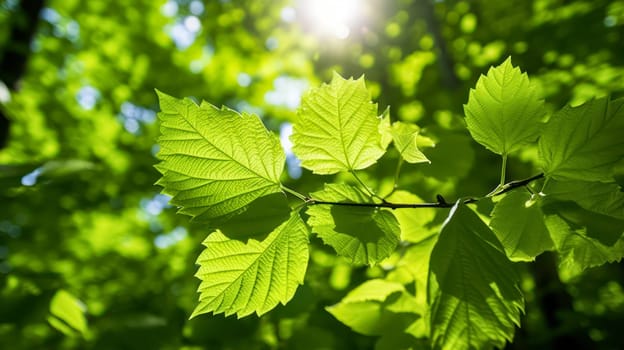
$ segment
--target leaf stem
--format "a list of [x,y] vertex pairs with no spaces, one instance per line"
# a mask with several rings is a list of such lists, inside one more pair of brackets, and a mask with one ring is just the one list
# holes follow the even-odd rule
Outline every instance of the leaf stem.
[[366,191],[370,196],[378,199],[382,201],[382,203],[387,203],[386,200],[378,195],[361,180],[354,171],[350,171],[350,172],[357,181]]
[[286,192],[300,199],[305,202],[307,202],[309,198],[302,194],[283,185],[280,185],[281,189]]
[[400,157],[399,158],[395,172],[393,182],[393,191],[398,188],[398,182],[400,173],[403,163],[403,159],[404,158]]
[[505,185],[506,170],[507,162],[507,154],[503,154],[502,156],[502,160],[501,173],[499,186],[501,187]]

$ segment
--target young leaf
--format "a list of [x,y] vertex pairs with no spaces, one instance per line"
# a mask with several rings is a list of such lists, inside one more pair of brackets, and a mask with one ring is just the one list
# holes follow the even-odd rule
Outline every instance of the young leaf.
[[348,171],[366,168],[376,162],[385,152],[387,145],[387,140],[383,139],[380,124],[383,119],[377,118],[377,105],[372,103],[370,94],[367,90],[363,78],[345,80],[339,74],[335,73],[331,83],[312,90],[303,97],[301,106],[297,112],[297,117],[291,138],[293,145],[293,151],[301,161],[302,166],[318,174],[332,174],[342,171]]
[[366,335],[379,335],[404,329],[416,320],[419,316],[412,311],[417,307],[413,298],[405,290],[401,284],[380,279],[373,279],[365,282],[353,290],[337,304],[326,308],[334,317],[357,332]]
[[532,197],[528,192],[514,191],[507,194],[501,201],[497,203],[493,211],[490,226],[503,246],[510,260],[515,261],[532,261],[540,254],[545,251],[553,249],[553,243],[544,222],[543,214],[538,204],[527,207],[524,205]]
[[620,261],[624,255],[624,220],[600,214],[584,209],[574,202],[560,202],[552,201],[544,206],[545,221],[560,257],[559,262],[560,275],[563,280],[568,280],[578,275],[586,269],[610,262]]
[[562,201],[573,201],[583,208],[594,212],[624,220],[624,194],[620,186],[614,183],[591,182],[583,181],[558,181],[551,179],[546,185],[542,192],[546,194],[547,198],[551,198]]
[[438,241],[431,254],[429,282],[429,297],[432,302],[430,317],[433,347],[447,349],[482,349],[495,346],[502,349],[507,341],[512,339],[514,332],[514,325],[520,325],[520,313],[525,305],[518,285],[519,277],[513,264],[509,261],[494,234],[479,218],[475,213],[466,206],[458,202],[453,208],[440,233]]
[[429,159],[417,148],[417,137],[420,129],[417,126],[400,122],[396,122],[392,124],[391,133],[394,144],[403,159],[409,163],[422,163],[424,162],[431,163]]
[[624,158],[624,102],[624,98],[609,102],[608,97],[589,101],[578,107],[567,106],[555,113],[545,128],[539,143],[540,162],[547,176],[557,179],[572,179],[586,181],[593,181],[608,182],[613,181],[613,166]]
[[156,156],[162,161],[155,167],[162,173],[162,178],[156,183],[164,187],[163,192],[172,196],[171,204],[181,207],[180,212],[201,220],[212,220],[227,217],[240,212],[254,200],[265,195],[281,191],[279,178],[285,162],[285,155],[277,138],[267,131],[257,116],[241,114],[226,108],[219,109],[205,102],[198,106],[189,99],[180,100],[158,91],[160,106],[161,136],[157,139],[161,149]]
[[[355,264],[375,264],[387,257],[393,252],[399,241],[400,229],[397,220],[390,211],[371,207],[355,207],[335,205],[320,204],[311,206],[306,210],[309,216],[308,223],[314,232],[327,244],[333,247],[338,254],[348,258]],[[324,190],[312,193],[312,198],[316,200],[338,202],[363,203],[370,203],[370,198],[355,187],[341,184],[326,184]]]
[[536,87],[530,83],[528,76],[512,65],[510,57],[498,67],[489,69],[487,76],[481,76],[477,82],[475,89],[471,89],[468,102],[464,107],[468,129],[475,140],[494,153],[505,155],[536,141],[539,135],[542,125],[541,120],[545,115],[543,101],[539,98]]
[[261,315],[271,310],[280,303],[284,304],[292,298],[299,284],[302,284],[307,266],[309,254],[308,247],[307,228],[297,213],[293,213],[289,220],[278,227],[261,242],[251,238],[245,243],[238,240],[230,239],[218,231],[208,236],[203,243],[206,247],[197,260],[199,269],[196,275],[202,281],[198,290],[200,294],[199,304],[194,311],[191,318],[204,313],[223,313],[227,316],[236,313],[239,318],[255,312]]

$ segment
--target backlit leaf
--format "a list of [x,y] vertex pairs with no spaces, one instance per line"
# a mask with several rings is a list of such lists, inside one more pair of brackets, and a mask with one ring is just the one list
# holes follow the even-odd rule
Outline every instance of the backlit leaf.
[[401,284],[379,279],[374,279],[365,282],[353,290],[337,304],[326,308],[326,310],[343,323],[357,332],[367,335],[382,335],[389,332],[396,332],[406,328],[419,317],[414,312],[416,305],[413,297],[406,292]]
[[161,149],[156,156],[162,161],[155,167],[162,173],[162,177],[157,183],[165,188],[163,192],[172,196],[171,203],[180,207],[180,212],[201,220],[212,220],[226,218],[241,211],[254,200],[265,195],[281,191],[279,179],[286,159],[278,139],[266,130],[259,118],[245,113],[241,114],[226,108],[219,109],[205,102],[199,106],[189,99],[179,100],[158,91],[161,111],[159,115],[162,135],[157,139]]
[[[406,209],[403,208],[394,210],[393,213],[399,222],[401,231],[401,240],[412,242],[419,242],[431,235],[431,230],[426,227],[435,217],[436,213],[434,208],[428,208]],[[390,196],[386,198],[389,202],[401,204],[402,203],[417,203],[424,202],[421,198],[409,192],[401,190],[397,190]]]
[[468,102],[464,107],[467,126],[473,138],[492,152],[503,155],[510,153],[537,140],[542,126],[541,119],[546,115],[543,103],[540,99],[535,85],[531,84],[526,73],[522,73],[519,68],[512,65],[510,57],[504,63],[494,68],[490,68],[486,76],[481,76],[477,82],[475,89],[471,89]]
[[525,204],[531,197],[530,193],[518,190],[509,193],[500,201],[496,205],[493,211],[490,226],[503,246],[508,257],[513,261],[531,261],[542,252],[553,249],[553,243],[544,222],[543,214],[539,206],[535,204],[528,207]]
[[624,219],[624,193],[619,185],[613,183],[591,182],[575,180],[569,181],[558,181],[551,179],[542,191],[546,194],[547,198],[551,198],[562,201],[574,201],[581,207],[588,210],[605,215],[621,219]]
[[280,303],[284,304],[292,298],[299,284],[302,284],[307,266],[309,254],[308,247],[307,229],[298,213],[294,213],[289,220],[278,227],[261,241],[250,239],[246,242],[230,239],[218,231],[208,236],[203,243],[206,247],[197,260],[199,269],[195,276],[202,280],[198,290],[200,294],[199,303],[191,317],[210,312],[217,314],[222,313],[226,315],[237,314],[238,318],[254,313],[261,315],[271,310]]
[[400,122],[396,122],[392,124],[391,132],[394,144],[403,159],[409,163],[422,163],[424,162],[431,163],[427,157],[420,151],[417,145],[417,137],[420,129],[415,125]]
[[578,275],[588,268],[602,265],[606,263],[620,261],[624,255],[624,220],[600,214],[583,208],[571,201],[561,202],[553,201],[544,206],[545,221],[560,257],[559,262],[560,274],[563,280],[568,280]]
[[453,208],[439,235],[438,241],[431,254],[428,291],[431,302],[431,310],[430,317],[433,348],[450,349],[482,349],[494,346],[502,349],[507,341],[511,341],[514,334],[514,325],[520,326],[520,313],[525,305],[518,285],[519,277],[513,264],[507,258],[495,235],[477,215],[465,205],[458,203]]
[[[357,207],[337,205],[320,204],[310,206],[306,212],[310,216],[308,223],[325,244],[332,246],[338,254],[348,258],[355,264],[375,264],[387,257],[392,253],[399,241],[400,229],[397,220],[390,211],[372,207]],[[324,190],[312,193],[312,199],[324,201],[356,203],[372,203],[369,197],[356,188],[348,185],[336,184],[326,184]]]
[[388,140],[382,136],[383,128],[382,119],[377,117],[377,105],[372,103],[370,94],[366,89],[363,77],[356,80],[351,79],[347,80],[335,73],[330,85],[324,84],[319,88],[313,89],[304,96],[300,107],[298,111],[291,139],[293,143],[293,151],[301,161],[302,166],[318,174],[332,174],[342,171],[362,169],[374,164],[385,152]]
[[624,102],[624,98],[609,102],[608,96],[599,99],[591,100],[580,106],[576,107],[567,106],[555,113],[547,125],[539,142],[540,162],[547,176],[557,179],[572,179],[586,181],[595,181],[608,182],[613,181],[613,167],[624,158]]

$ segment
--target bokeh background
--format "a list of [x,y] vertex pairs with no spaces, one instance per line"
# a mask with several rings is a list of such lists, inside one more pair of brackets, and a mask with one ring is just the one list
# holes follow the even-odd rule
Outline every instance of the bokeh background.
[[[196,301],[195,261],[208,230],[177,214],[154,184],[159,175],[154,169],[158,129],[156,88],[177,97],[187,96],[259,115],[269,129],[279,134],[286,150],[293,117],[303,92],[331,79],[333,70],[345,76],[366,76],[367,86],[382,110],[390,104],[393,119],[417,123],[439,146],[426,152],[432,165],[405,168],[400,184],[428,200],[440,192],[449,197],[487,193],[498,180],[500,161],[471,140],[464,126],[462,106],[477,78],[509,56],[537,83],[550,111],[601,95],[624,95],[624,1],[590,0],[392,0],[295,0],[291,1],[225,0],[136,0],[132,1],[0,0],[0,349],[373,349],[376,338],[355,334],[323,310],[366,279],[388,273],[389,265],[367,268],[350,266],[315,240],[305,286],[300,287],[293,301],[261,318],[242,318],[205,315],[188,321]],[[528,315],[511,348],[548,348],[569,340],[604,349],[619,349],[624,318],[624,269],[620,263],[604,266],[562,283],[552,256],[546,255],[524,273]],[[299,168],[295,157],[289,156],[284,181],[304,194],[332,180],[315,176]],[[517,179],[536,174],[534,149],[528,148],[510,160],[508,177]],[[393,178],[393,154],[366,173],[367,182],[381,186]]]

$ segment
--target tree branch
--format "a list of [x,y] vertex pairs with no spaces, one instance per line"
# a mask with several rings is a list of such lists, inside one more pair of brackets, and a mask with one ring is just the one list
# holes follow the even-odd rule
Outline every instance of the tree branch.
[[[363,203],[345,202],[325,201],[319,200],[309,197],[305,197],[305,205],[333,205],[340,206],[363,207],[386,208],[395,209],[414,208],[449,208],[454,206],[455,202],[448,203],[441,195],[436,195],[437,202],[421,203],[393,203],[389,202],[375,203]],[[461,203],[465,204],[474,203],[485,198],[489,198],[501,195],[517,188],[525,186],[534,181],[543,178],[545,174],[541,173],[522,180],[512,181],[500,187],[498,191],[482,197],[471,197],[463,199]]]

